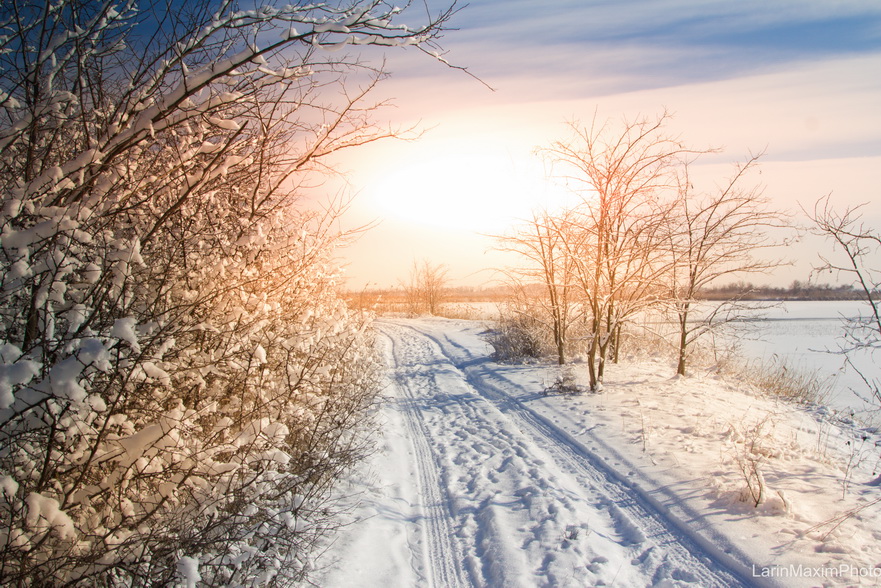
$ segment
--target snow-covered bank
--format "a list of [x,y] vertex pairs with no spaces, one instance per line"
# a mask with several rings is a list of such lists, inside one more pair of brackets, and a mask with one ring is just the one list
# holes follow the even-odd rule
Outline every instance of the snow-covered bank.
[[[644,362],[611,366],[603,393],[568,396],[543,394],[557,376],[556,367],[499,365],[489,360],[481,322],[434,319],[381,321],[381,342],[391,366],[381,450],[349,488],[361,498],[354,515],[361,520],[346,529],[317,565],[326,567],[316,578],[321,586],[588,586],[777,585],[781,586],[878,585],[881,564],[879,487],[873,484],[879,459],[876,434],[836,423],[818,410],[812,413],[748,393],[742,383],[705,376],[671,380],[667,363]],[[762,474],[764,497],[758,509],[742,500],[750,471]]]
[[[845,357],[840,351],[843,340],[846,319],[867,315],[868,309],[866,302],[853,300],[791,300],[776,302],[756,302],[754,311],[745,313],[744,320],[731,324],[718,332],[720,348],[730,347],[742,361],[777,367],[783,366],[817,378],[828,387],[829,394],[826,402],[838,409],[852,409],[859,414],[873,406],[862,398],[869,394],[861,375],[845,362]],[[444,307],[444,317],[483,320],[496,320],[501,316],[498,302],[447,303]],[[881,365],[870,351],[850,352],[850,359],[869,380],[881,381]],[[669,320],[659,315],[648,318],[649,322]],[[657,324],[652,324],[651,331],[658,331]],[[702,306],[698,304],[695,311],[700,314]],[[675,322],[669,321],[669,327],[674,330]],[[668,334],[671,341],[675,339],[675,334]]]

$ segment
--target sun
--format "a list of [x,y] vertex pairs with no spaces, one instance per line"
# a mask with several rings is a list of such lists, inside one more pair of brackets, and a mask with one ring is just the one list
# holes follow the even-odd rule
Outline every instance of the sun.
[[503,163],[491,156],[458,153],[438,154],[391,171],[376,187],[377,198],[386,214],[407,222],[441,227],[446,229],[479,230],[491,228],[508,212],[503,195],[510,190]]
[[470,144],[465,140],[453,145],[436,145],[429,149],[415,150],[408,159],[390,167],[376,177],[368,189],[383,215],[403,222],[462,232],[500,233],[538,208],[554,206],[571,197],[566,190],[548,177],[537,157],[529,153],[514,153],[503,145]]

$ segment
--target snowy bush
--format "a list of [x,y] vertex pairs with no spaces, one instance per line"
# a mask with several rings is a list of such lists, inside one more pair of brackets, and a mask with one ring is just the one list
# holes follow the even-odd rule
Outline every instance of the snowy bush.
[[578,377],[571,364],[559,366],[554,380],[544,391],[545,394],[576,394],[584,392],[585,388],[578,383]]
[[0,226],[0,583],[27,585],[228,585],[288,584],[303,576],[309,545],[332,523],[326,497],[334,478],[364,450],[360,429],[378,386],[378,368],[366,323],[337,297],[333,249],[346,237],[333,230],[340,206],[313,213],[296,201],[306,174],[320,171],[323,156],[388,134],[369,125],[370,106],[361,103],[380,73],[347,93],[343,74],[369,70],[356,56],[325,51],[351,45],[401,46],[429,44],[448,13],[418,28],[394,24],[399,11],[380,2],[259,8],[245,12],[226,2],[189,2],[180,14],[167,13],[164,3],[56,1],[6,3],[0,11],[0,175],[3,197]]
[[775,423],[772,417],[770,414],[752,424],[732,424],[728,433],[731,444],[731,452],[743,485],[740,490],[738,499],[757,508],[766,501],[768,490],[764,475],[764,470],[768,460],[778,455],[779,451],[773,448],[774,440],[773,430]]
[[489,331],[487,337],[494,350],[493,358],[498,361],[521,361],[527,359],[536,359],[544,357],[550,353],[552,348],[547,336],[539,320],[527,313],[511,308],[500,310],[500,317],[495,323],[493,329]]

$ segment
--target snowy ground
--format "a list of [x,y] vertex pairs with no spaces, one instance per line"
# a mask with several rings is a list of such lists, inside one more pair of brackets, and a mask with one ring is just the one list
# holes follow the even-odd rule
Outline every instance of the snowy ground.
[[[327,587],[474,586],[762,586],[881,585],[881,518],[878,435],[839,421],[821,409],[807,411],[747,393],[740,383],[707,375],[672,380],[667,362],[626,362],[609,370],[604,393],[565,395],[543,393],[556,377],[555,367],[501,365],[491,361],[480,321],[425,319],[384,319],[378,323],[381,345],[390,367],[381,448],[345,490],[353,496],[353,519],[317,563],[316,584]],[[751,463],[763,475],[765,496],[758,509],[742,500]]]

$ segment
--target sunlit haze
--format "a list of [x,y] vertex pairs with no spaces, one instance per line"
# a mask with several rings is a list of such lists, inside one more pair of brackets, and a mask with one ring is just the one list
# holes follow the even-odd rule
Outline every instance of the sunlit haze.
[[[415,52],[390,59],[387,66],[394,76],[377,90],[379,98],[392,98],[396,107],[377,111],[377,116],[405,129],[416,124],[423,132],[418,140],[378,142],[347,154],[338,162],[356,199],[348,220],[353,226],[372,219],[380,224],[343,253],[350,288],[394,285],[406,278],[414,259],[446,264],[455,285],[482,285],[494,279],[492,269],[509,261],[493,249],[493,238],[535,209],[556,206],[571,198],[534,150],[566,137],[566,121],[658,115],[664,108],[675,115],[668,129],[696,148],[721,148],[723,153],[706,158],[701,171],[709,181],[726,175],[732,163],[756,152],[764,152],[759,180],[774,203],[796,219],[819,198],[829,194],[841,205],[866,203],[865,218],[881,219],[881,75],[881,6],[858,2],[796,1],[769,7],[764,2],[724,3],[665,0],[658,2],[559,2],[538,8],[531,2],[485,1],[461,9],[444,39],[449,61],[467,68],[493,90],[460,71],[449,69]],[[806,279],[825,243],[807,236],[789,266],[767,278],[770,283],[784,284],[794,279]]]

